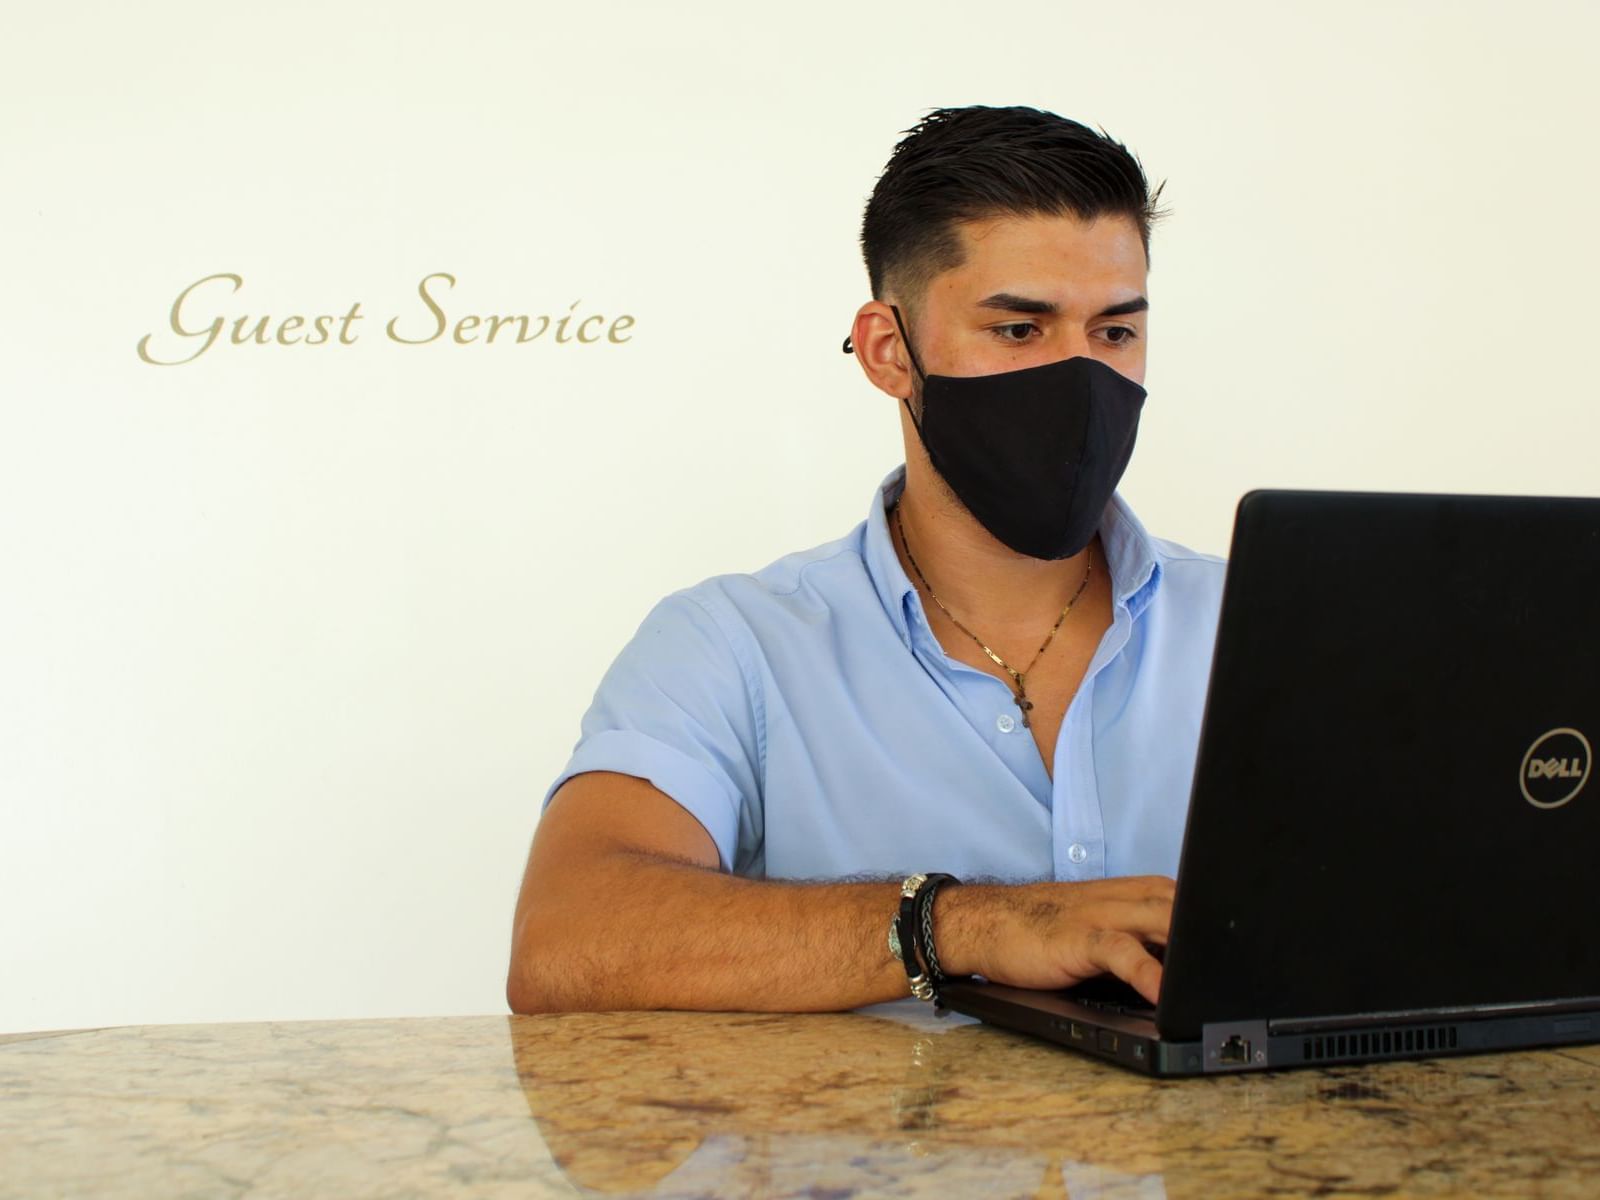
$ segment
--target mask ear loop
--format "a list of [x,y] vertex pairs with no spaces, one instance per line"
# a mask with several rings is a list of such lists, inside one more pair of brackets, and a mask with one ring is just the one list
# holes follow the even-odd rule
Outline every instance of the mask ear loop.
[[904,325],[900,311],[896,305],[890,305],[911,362],[918,376],[926,383],[927,376],[918,362],[911,344],[909,334]]
[[[890,307],[900,332],[911,363],[918,376],[925,382],[927,377],[916,358],[909,335],[905,327],[900,311],[897,306],[891,304]],[[921,437],[921,424],[916,415],[911,409],[909,403],[910,397],[902,397],[902,401],[911,417]],[[847,335],[842,344],[841,349],[844,354],[854,354],[853,336]]]
[[[890,304],[893,313],[909,358],[914,370],[926,385],[927,376],[918,362],[898,306]],[[915,412],[913,412],[909,403],[910,397],[906,397],[901,399],[912,419],[920,438],[923,438],[922,424]]]

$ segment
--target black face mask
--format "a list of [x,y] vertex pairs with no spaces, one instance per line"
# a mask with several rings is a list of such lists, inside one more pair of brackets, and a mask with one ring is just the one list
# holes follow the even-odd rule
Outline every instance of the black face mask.
[[975,518],[998,540],[1022,554],[1052,561],[1080,553],[1093,538],[1104,510],[1131,457],[1146,389],[1095,358],[1077,356],[1030,368],[971,377],[930,376],[923,373],[897,307],[891,306],[922,386],[921,420],[903,397],[932,465]]

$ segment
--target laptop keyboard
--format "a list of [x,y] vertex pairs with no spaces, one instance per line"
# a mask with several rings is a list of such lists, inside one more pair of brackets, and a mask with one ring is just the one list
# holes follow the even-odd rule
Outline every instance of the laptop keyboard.
[[1137,990],[1115,976],[1100,975],[1060,992],[1063,997],[1097,1010],[1134,1016],[1154,1016],[1155,1008]]
[[1117,1014],[1141,1017],[1154,1017],[1156,1009],[1141,997],[1137,1004],[1130,1004],[1112,1001],[1098,1000],[1075,996],[1069,991],[1063,994],[1085,1007],[1093,1009]]

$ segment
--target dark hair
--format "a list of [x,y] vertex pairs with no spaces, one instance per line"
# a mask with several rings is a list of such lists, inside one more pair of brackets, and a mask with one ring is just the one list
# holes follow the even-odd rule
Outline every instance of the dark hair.
[[1031,107],[972,106],[932,110],[897,144],[866,206],[860,239],[873,297],[882,300],[887,289],[913,305],[933,277],[963,261],[957,223],[1000,215],[1073,214],[1087,222],[1103,215],[1125,215],[1137,223],[1148,265],[1151,223],[1168,214],[1154,206],[1162,188],[1151,195],[1140,162],[1102,129],[1098,135],[1080,123]]

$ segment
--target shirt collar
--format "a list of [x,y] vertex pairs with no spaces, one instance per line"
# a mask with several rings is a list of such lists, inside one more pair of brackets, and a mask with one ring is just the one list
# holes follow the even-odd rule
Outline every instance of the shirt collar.
[[[1104,509],[1098,530],[1109,562],[1113,585],[1114,607],[1126,608],[1132,620],[1137,618],[1153,599],[1162,575],[1161,555],[1151,536],[1118,491]],[[900,562],[889,533],[887,508],[903,493],[906,469],[903,463],[890,472],[875,490],[865,529],[864,561],[885,611],[903,642],[910,648],[912,620],[927,625],[920,598]]]

